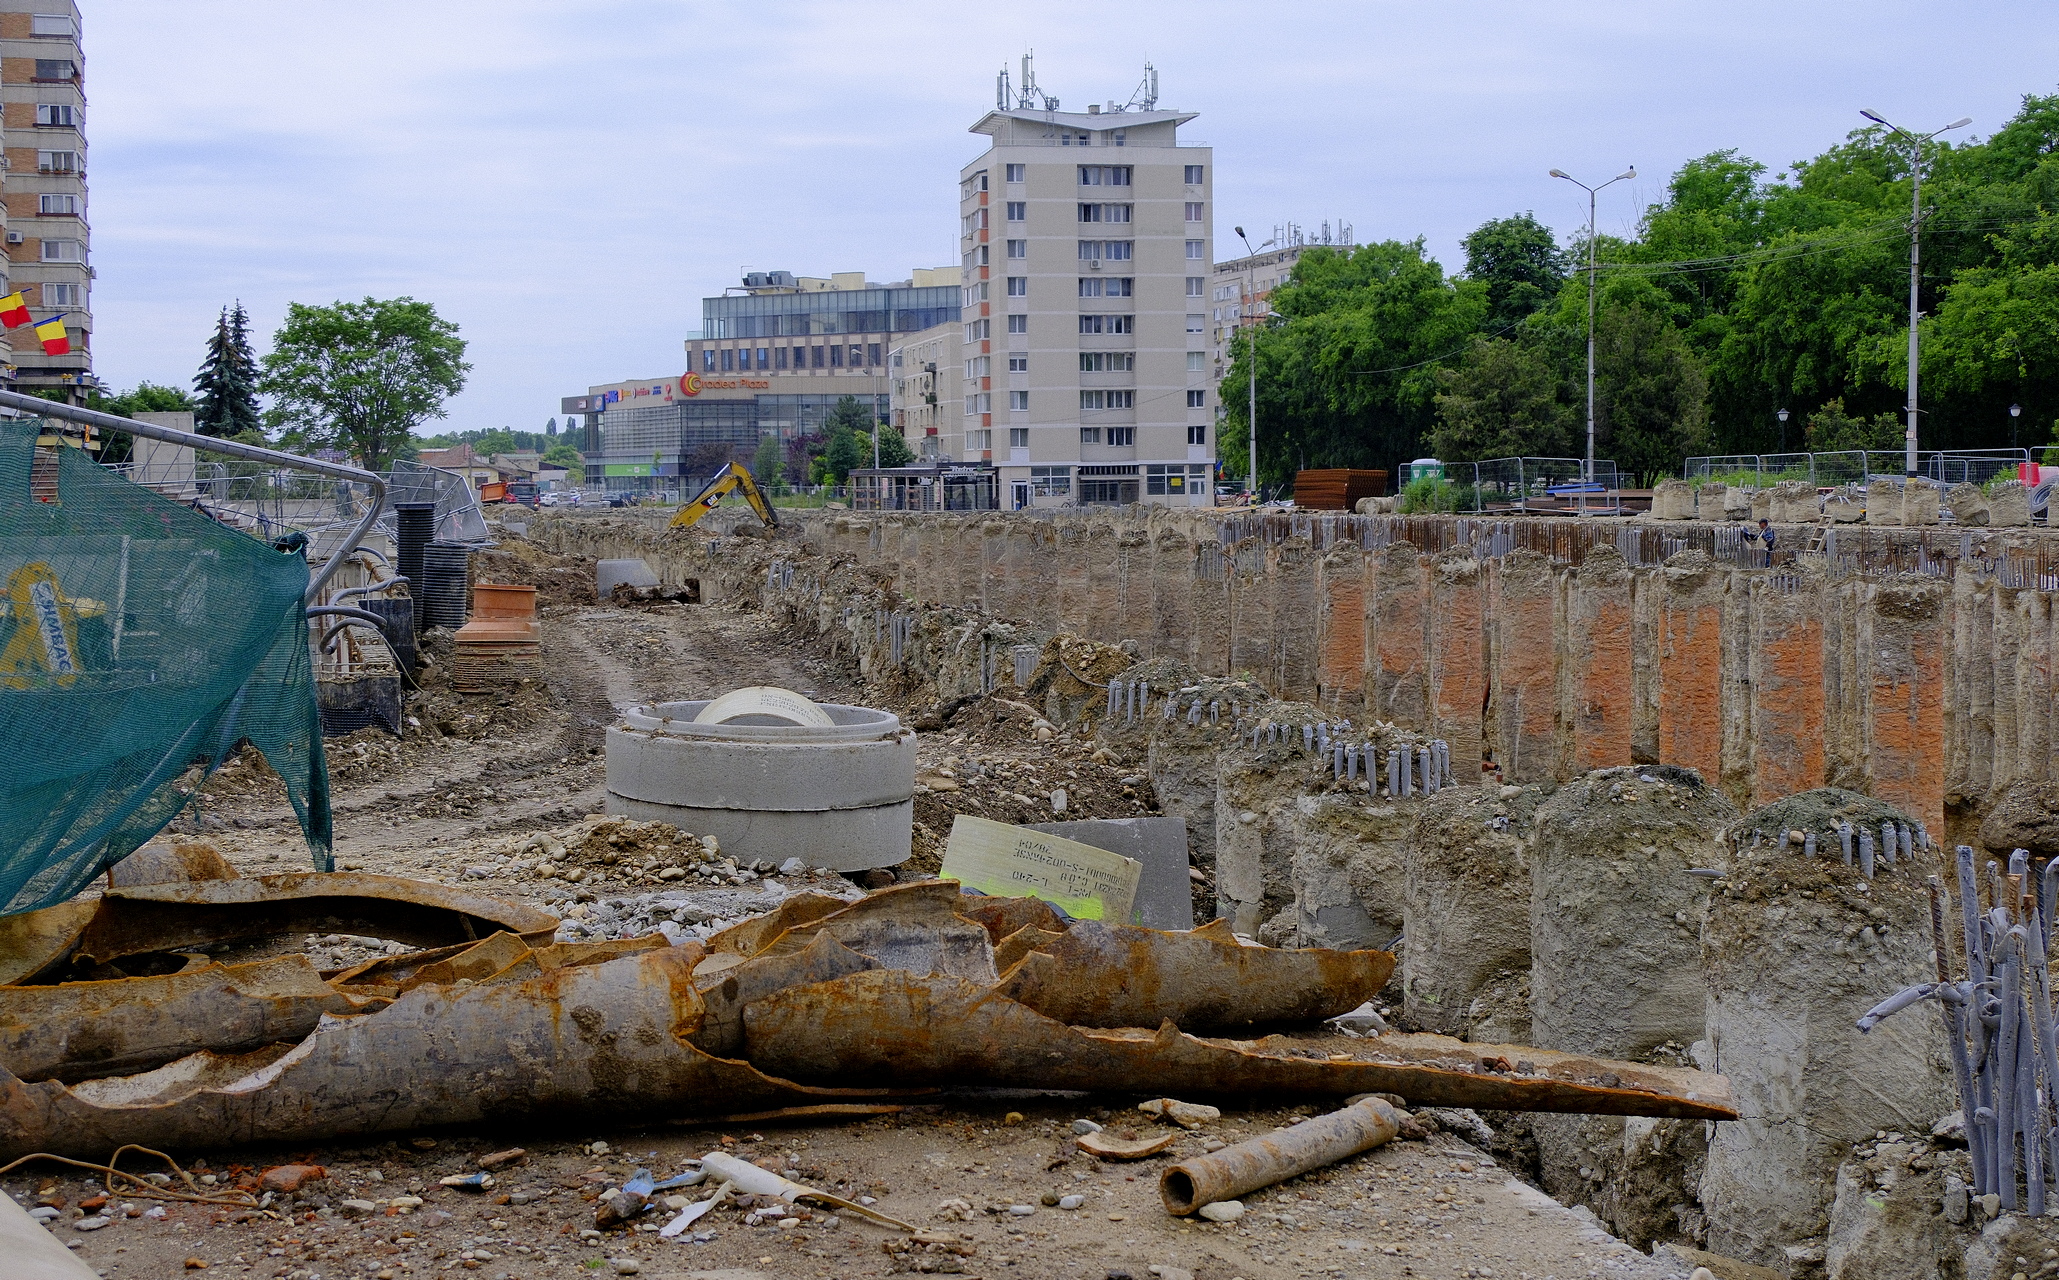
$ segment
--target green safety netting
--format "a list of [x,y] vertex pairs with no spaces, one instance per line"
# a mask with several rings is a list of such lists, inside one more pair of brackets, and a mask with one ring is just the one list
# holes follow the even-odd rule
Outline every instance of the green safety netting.
[[331,870],[329,798],[303,600],[310,572],[302,552],[285,552],[107,471],[83,451],[42,435],[41,421],[0,419],[0,915],[64,902],[101,871],[140,847],[178,814],[196,784],[247,739],[282,778],[319,870]]

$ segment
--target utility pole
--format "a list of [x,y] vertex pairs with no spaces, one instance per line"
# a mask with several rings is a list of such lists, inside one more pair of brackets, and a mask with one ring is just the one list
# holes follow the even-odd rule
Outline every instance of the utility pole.
[[[1250,366],[1248,379],[1249,403],[1247,418],[1247,431],[1249,450],[1248,486],[1255,508],[1259,499],[1256,417],[1257,356],[1256,349],[1257,326],[1255,311],[1249,318],[1249,348]],[[1233,229],[1247,249],[1247,257],[1253,260],[1248,270],[1256,272],[1255,254],[1241,225]],[[1240,286],[1240,311],[1251,305],[1255,298],[1255,291]]]
[[1596,299],[1596,199],[1598,191],[1616,182],[1636,178],[1636,169],[1632,166],[1623,173],[1596,187],[1590,187],[1558,169],[1550,169],[1550,176],[1569,181],[1587,191],[1590,197],[1589,234],[1588,238],[1587,359],[1586,387],[1587,395],[1586,428],[1586,451],[1581,490],[1581,512],[1585,514],[1588,491],[1594,484],[1595,441],[1595,335]]
[[1919,137],[1891,123],[1870,109],[1862,109],[1860,114],[1909,140],[1911,147],[1912,186],[1912,213],[1910,227],[1910,262],[1906,421],[1905,440],[1905,478],[1914,478],[1918,472],[1918,407],[1919,349],[1918,326],[1920,316],[1919,293],[1920,272],[1919,253],[1919,234],[1921,217],[1920,192],[1923,144],[1943,133],[1971,124],[1971,117],[1963,117],[1931,133]]

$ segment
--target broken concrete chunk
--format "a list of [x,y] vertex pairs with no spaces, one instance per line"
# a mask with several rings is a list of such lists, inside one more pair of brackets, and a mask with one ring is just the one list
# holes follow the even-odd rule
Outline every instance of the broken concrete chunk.
[[1080,1136],[1075,1140],[1080,1150],[1099,1159],[1114,1160],[1137,1160],[1161,1153],[1172,1145],[1178,1135],[1174,1132],[1166,1132],[1149,1138],[1125,1139],[1113,1136],[1105,1131]]

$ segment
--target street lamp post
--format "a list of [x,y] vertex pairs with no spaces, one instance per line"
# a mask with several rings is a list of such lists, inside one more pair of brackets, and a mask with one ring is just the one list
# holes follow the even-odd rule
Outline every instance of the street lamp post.
[[1863,108],[1859,114],[1910,140],[1911,146],[1912,186],[1912,213],[1910,231],[1909,326],[1907,348],[1908,393],[1906,407],[1905,454],[1905,477],[1917,475],[1918,401],[1919,241],[1921,213],[1920,196],[1922,145],[1940,134],[1971,124],[1971,117],[1963,117],[1931,133],[1919,137],[1893,124],[1873,110]]
[[[1245,317],[1249,321],[1249,342],[1250,368],[1248,377],[1249,391],[1249,403],[1247,417],[1247,431],[1249,450],[1248,486],[1251,492],[1254,507],[1258,504],[1259,490],[1257,473],[1258,461],[1256,434],[1256,389],[1257,371],[1256,348],[1256,316]],[[1233,229],[1247,249],[1247,258],[1256,258],[1242,227],[1238,226]],[[1248,304],[1246,300],[1252,296],[1252,290],[1242,289],[1244,297],[1240,298],[1240,312]],[[1255,261],[1248,270],[1256,271]]]
[[1586,507],[1587,490],[1593,485],[1595,454],[1595,353],[1596,263],[1595,252],[1597,192],[1616,182],[1636,178],[1634,164],[1623,173],[1596,187],[1590,187],[1557,168],[1550,170],[1550,176],[1572,182],[1589,193],[1590,211],[1588,245],[1587,354],[1587,438],[1581,500],[1583,515]]
[[2011,448],[2014,449],[2018,447],[2017,421],[2021,412],[2021,405],[2013,402],[2008,408],[2008,412],[2011,419]]
[[1776,414],[1777,420],[1781,424],[1780,435],[1780,447],[1782,452],[1786,452],[1787,442],[1785,428],[1790,416],[1789,410],[1781,407]]

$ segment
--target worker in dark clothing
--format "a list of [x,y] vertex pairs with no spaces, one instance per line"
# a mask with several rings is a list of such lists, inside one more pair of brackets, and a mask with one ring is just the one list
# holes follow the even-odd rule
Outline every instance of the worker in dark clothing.
[[1763,545],[1763,565],[1771,568],[1777,532],[1771,528],[1768,519],[1761,518],[1756,529],[1746,528],[1746,538],[1759,542]]

